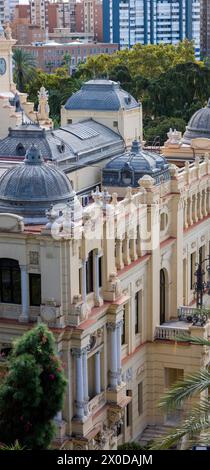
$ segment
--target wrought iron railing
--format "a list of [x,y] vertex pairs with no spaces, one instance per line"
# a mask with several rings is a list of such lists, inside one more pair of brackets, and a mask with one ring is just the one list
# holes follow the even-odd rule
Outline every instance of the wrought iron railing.
[[178,310],[178,317],[180,321],[186,321],[196,326],[204,326],[209,318],[210,318],[210,309],[203,308],[199,309],[194,307],[185,306],[181,306]]

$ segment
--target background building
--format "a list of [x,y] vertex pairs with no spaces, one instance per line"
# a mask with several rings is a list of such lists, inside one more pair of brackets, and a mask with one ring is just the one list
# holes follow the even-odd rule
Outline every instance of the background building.
[[8,21],[9,21],[13,20],[15,8],[17,4],[18,6],[19,0],[0,0],[0,20],[2,23],[2,24]]
[[59,44],[53,42],[44,43],[40,45],[22,45],[21,47],[26,50],[32,53],[36,60],[37,66],[45,71],[50,72],[59,67],[63,65],[64,57],[64,53],[70,54],[71,59],[70,70],[71,73],[76,70],[77,66],[80,62],[85,62],[88,57],[93,56],[104,53],[112,54],[118,50],[118,44],[90,43],[91,42],[85,43],[77,41],[68,43]]
[[207,0],[201,0],[201,57],[204,58],[210,58],[210,2]]
[[195,42],[195,52],[198,57],[200,53],[200,0],[127,0],[123,1],[119,0],[103,0],[103,21],[104,41],[109,42],[118,42],[121,48],[130,47],[137,43],[148,44],[157,44],[161,42],[172,44],[176,44],[177,42],[186,38]]
[[103,11],[102,0],[82,0],[76,3],[75,9],[76,21],[76,31],[81,32],[92,33],[97,41],[102,42],[103,40]]
[[44,28],[48,27],[48,15],[46,5],[49,3],[42,0],[30,0],[30,8],[31,24],[39,26],[42,28]]

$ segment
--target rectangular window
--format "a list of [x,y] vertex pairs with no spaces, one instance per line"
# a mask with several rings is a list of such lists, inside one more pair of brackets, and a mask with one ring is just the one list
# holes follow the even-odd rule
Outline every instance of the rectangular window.
[[40,306],[41,302],[41,275],[39,274],[31,274],[30,272],[29,277],[29,285],[30,301],[30,305],[33,306]]
[[2,258],[0,268],[0,302],[4,303],[8,303],[21,304],[21,276],[19,267],[18,263],[12,260],[3,260]]
[[190,258],[190,287],[192,291],[195,281],[195,259],[196,253],[194,252],[195,253],[191,253]]
[[88,294],[92,292],[93,292],[93,252],[92,250],[89,254],[88,260],[86,264],[86,281],[87,289],[86,293]]
[[139,417],[143,412],[143,384],[141,381],[138,385],[138,411]]
[[125,305],[124,304],[123,311],[123,324],[121,328],[121,345],[124,345],[126,341],[126,332],[125,327],[126,327],[125,323],[126,321],[125,309]]
[[79,293],[81,296],[82,292],[82,268],[79,268]]
[[67,119],[67,124],[72,124],[72,119]]
[[102,257],[99,257],[99,287],[102,287]]
[[[127,404],[126,411],[126,426],[129,427],[131,426],[132,422],[132,402],[130,402]],[[132,395],[132,390],[127,390],[126,393],[126,395],[131,397]]]
[[140,331],[140,291],[137,291],[135,295],[135,334],[138,334]]
[[117,128],[118,126],[118,121],[113,121],[113,127]]

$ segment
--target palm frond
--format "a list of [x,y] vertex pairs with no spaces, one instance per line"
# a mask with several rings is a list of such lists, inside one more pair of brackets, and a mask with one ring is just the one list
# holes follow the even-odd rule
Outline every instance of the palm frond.
[[207,437],[210,432],[210,422],[209,417],[205,415],[201,415],[194,410],[193,415],[186,419],[181,426],[180,426],[167,435],[157,439],[154,441],[151,447],[152,450],[164,450],[168,449],[172,447],[179,442],[181,438],[188,437],[189,444],[193,445],[198,439],[196,436],[202,432],[204,432]]
[[182,380],[173,385],[173,387],[164,395],[160,401],[159,406],[168,409],[170,408],[173,409],[182,404],[184,400],[185,400],[209,388],[210,386],[210,372],[205,369],[201,369],[199,372],[193,375],[190,375]]
[[195,345],[206,346],[210,347],[210,341],[206,339],[202,338],[196,337],[191,336],[190,338],[183,335],[179,336],[177,336],[176,340],[179,342],[187,342]]

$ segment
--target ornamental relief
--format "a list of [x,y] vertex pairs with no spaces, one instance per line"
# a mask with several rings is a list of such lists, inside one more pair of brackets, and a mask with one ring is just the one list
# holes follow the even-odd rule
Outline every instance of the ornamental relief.
[[91,352],[95,349],[102,345],[104,341],[104,330],[103,328],[99,328],[97,331],[92,334],[91,334],[89,343],[88,347],[88,351]]
[[145,365],[143,364],[137,369],[136,373],[136,377],[137,377],[142,374],[145,370]]
[[29,264],[33,265],[37,265],[35,266],[39,265],[39,252],[35,251],[29,251]]

